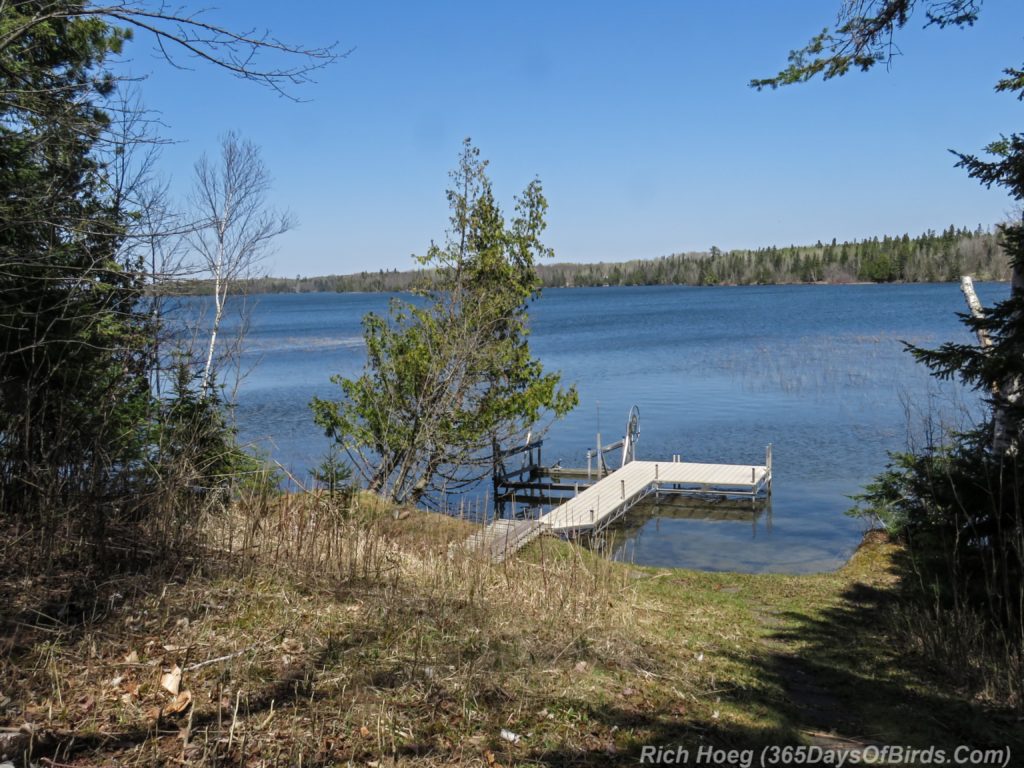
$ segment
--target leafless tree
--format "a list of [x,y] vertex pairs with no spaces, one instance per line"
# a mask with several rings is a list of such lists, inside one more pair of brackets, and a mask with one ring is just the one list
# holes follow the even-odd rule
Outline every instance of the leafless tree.
[[293,227],[292,216],[269,209],[266,197],[272,182],[257,145],[230,131],[222,140],[219,159],[212,161],[205,155],[196,162],[192,206],[196,214],[196,225],[187,238],[194,253],[213,285],[214,311],[201,382],[203,392],[207,394],[214,381],[218,336],[229,294],[245,281],[255,277],[259,263],[267,254],[273,239]]

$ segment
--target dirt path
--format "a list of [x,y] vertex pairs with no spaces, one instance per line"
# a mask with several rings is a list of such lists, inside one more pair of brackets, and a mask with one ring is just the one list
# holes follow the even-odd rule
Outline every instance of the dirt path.
[[808,744],[834,750],[858,750],[877,743],[851,734],[860,732],[859,724],[834,693],[818,681],[813,671],[781,630],[794,630],[795,625],[781,617],[778,611],[762,605],[754,608],[754,619],[768,632],[758,640],[768,650],[770,662],[784,689],[791,705],[798,714],[798,729]]

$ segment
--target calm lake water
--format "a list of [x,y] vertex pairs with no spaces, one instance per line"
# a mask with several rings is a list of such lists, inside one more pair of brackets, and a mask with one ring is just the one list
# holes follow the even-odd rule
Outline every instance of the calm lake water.
[[[849,557],[863,530],[863,523],[845,515],[852,495],[885,466],[888,451],[904,449],[928,416],[962,424],[977,408],[978,396],[935,381],[903,349],[901,341],[925,346],[972,339],[955,317],[965,305],[956,284],[898,285],[711,287],[644,287],[548,290],[532,307],[532,349],[545,365],[579,387],[579,409],[551,428],[544,445],[545,462],[584,467],[600,419],[605,442],[621,437],[630,405],[638,404],[642,418],[638,457],[663,460],[680,453],[688,461],[762,464],[767,443],[773,443],[774,479],[771,508],[756,516],[746,510],[713,510],[709,520],[699,511],[648,507],[633,514],[615,533],[616,556],[643,564],[737,571],[811,572],[835,569]],[[328,381],[332,374],[356,375],[364,362],[359,320],[366,311],[385,311],[388,296],[368,294],[291,294],[259,296],[247,341],[246,363],[256,366],[241,385],[237,415],[242,435],[303,478],[323,457],[328,443],[312,422],[307,405],[312,396],[333,397],[338,389]],[[977,287],[986,305],[1007,296],[1007,286],[985,283]]]

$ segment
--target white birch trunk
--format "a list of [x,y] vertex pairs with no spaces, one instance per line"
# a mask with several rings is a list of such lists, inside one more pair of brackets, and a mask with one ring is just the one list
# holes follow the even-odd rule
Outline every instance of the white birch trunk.
[[212,371],[212,367],[219,327],[223,314],[224,300],[226,296],[222,298],[221,291],[221,281],[218,276],[215,280],[215,313],[211,330],[201,387],[203,394],[207,394],[209,389]]
[[[961,277],[961,289],[964,294],[967,303],[973,317],[980,320],[985,317],[983,308],[978,298],[973,285],[973,280],[971,276],[966,275]],[[980,328],[977,332],[978,343],[983,349],[987,349],[991,347],[992,343],[986,331]]]
[[217,260],[214,270],[215,304],[215,312],[204,370],[201,390],[204,395],[208,394],[211,383],[212,368],[219,328],[223,315],[227,294],[228,282],[224,274],[225,262],[225,241],[228,218],[228,209],[231,203],[229,194],[225,208],[225,214],[218,223],[218,241]]
[[[1019,402],[1021,395],[1020,381],[1015,377],[1009,377],[1001,382],[991,382],[990,389],[993,399],[993,427],[992,450],[994,456],[1015,455],[1017,448],[1017,435],[1008,407]],[[972,278],[968,276],[961,276],[961,288],[973,317],[984,320],[985,313],[975,291]],[[979,329],[977,333],[978,342],[982,349],[988,351],[994,344],[985,330]],[[1018,273],[1018,269],[1014,269],[1012,292],[1016,295],[1024,286],[1024,280]]]

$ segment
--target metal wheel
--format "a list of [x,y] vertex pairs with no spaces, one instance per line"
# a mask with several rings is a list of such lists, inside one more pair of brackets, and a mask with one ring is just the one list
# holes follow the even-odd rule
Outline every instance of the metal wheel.
[[623,448],[623,456],[622,465],[624,466],[635,459],[636,444],[639,438],[639,411],[638,406],[634,405],[630,410],[627,421],[625,437]]

